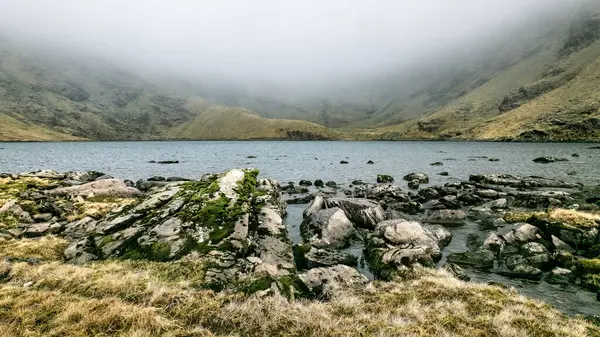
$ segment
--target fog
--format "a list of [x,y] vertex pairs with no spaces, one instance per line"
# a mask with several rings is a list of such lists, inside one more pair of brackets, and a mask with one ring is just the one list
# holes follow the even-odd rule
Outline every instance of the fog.
[[277,0],[162,1],[158,0],[3,0],[0,4],[0,34],[70,51],[77,50],[94,53],[110,60],[159,72],[198,77],[217,77],[235,81],[296,85],[361,76],[383,74],[408,68],[422,60],[439,59],[454,48],[475,45],[493,38],[502,32],[525,22],[537,23],[536,19],[550,13],[562,13],[574,8],[584,0],[295,0],[291,1]]

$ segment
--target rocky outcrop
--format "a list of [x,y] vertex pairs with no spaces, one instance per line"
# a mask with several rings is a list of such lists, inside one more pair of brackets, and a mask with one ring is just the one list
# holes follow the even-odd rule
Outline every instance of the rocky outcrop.
[[551,188],[580,188],[582,184],[564,182],[562,181],[538,177],[520,177],[509,175],[481,174],[483,175],[473,174],[475,175],[470,175],[469,180],[471,182],[503,186],[507,186],[515,188],[542,188],[546,187]]
[[370,200],[357,198],[328,198],[323,201],[326,208],[334,208],[336,207],[342,209],[347,216],[354,225],[359,227],[372,229],[381,221],[385,220],[385,212],[379,204]]
[[[96,224],[86,237],[71,244],[65,253],[65,258],[72,263],[81,263],[91,259],[121,258],[166,261],[194,255],[203,260],[206,266],[206,284],[214,289],[247,286],[252,292],[265,290],[274,284],[279,288],[297,281],[291,245],[282,218],[286,211],[286,206],[281,196],[281,188],[277,182],[266,179],[257,179],[258,171],[235,169],[219,175],[206,175],[198,182],[177,182],[169,184],[151,194],[139,204],[117,208]],[[279,291],[290,291],[289,287]]]

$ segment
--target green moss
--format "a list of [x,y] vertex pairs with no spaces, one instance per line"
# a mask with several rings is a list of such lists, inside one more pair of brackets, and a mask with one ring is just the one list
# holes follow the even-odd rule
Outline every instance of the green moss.
[[583,282],[587,288],[591,290],[596,292],[600,292],[600,273],[596,274],[590,274],[583,277]]
[[0,229],[8,229],[15,228],[18,226],[19,222],[18,218],[11,214],[7,213],[1,213],[0,216]]
[[266,290],[270,288],[272,283],[275,281],[271,276],[264,276],[257,279],[256,279],[247,285],[242,288],[242,291],[247,294],[253,294],[259,291],[261,291]]
[[577,265],[579,271],[580,269],[581,274],[600,274],[600,259],[581,259],[577,261]]
[[100,240],[99,246],[102,247],[108,244],[109,243],[114,241],[114,239],[112,235],[108,235],[104,237]]
[[170,258],[171,247],[168,243],[160,242],[155,242],[150,245],[150,247],[147,255],[151,260],[160,261],[168,261]]
[[311,249],[311,246],[308,244],[303,244],[301,245],[295,245],[293,248],[293,253],[295,262],[298,269],[302,270],[307,269],[307,260],[305,256]]

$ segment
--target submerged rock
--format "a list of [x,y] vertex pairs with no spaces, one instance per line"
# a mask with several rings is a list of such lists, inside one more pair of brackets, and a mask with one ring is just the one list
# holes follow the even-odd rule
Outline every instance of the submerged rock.
[[549,156],[544,156],[546,157],[541,157],[533,159],[533,162],[538,163],[548,163],[559,162],[568,161],[568,159],[564,158],[553,157]]

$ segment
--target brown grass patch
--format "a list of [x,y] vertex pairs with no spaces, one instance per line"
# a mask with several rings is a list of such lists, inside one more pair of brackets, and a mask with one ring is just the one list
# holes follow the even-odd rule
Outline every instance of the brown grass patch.
[[558,209],[554,209],[549,212],[548,215],[551,219],[565,223],[575,227],[582,228],[594,228],[599,226],[600,220],[600,215],[592,213],[578,211],[574,210]]
[[199,262],[190,261],[173,263],[122,261],[107,261],[84,266],[66,265],[56,262],[39,265],[12,264],[8,283],[0,284],[0,331],[4,331],[6,336],[112,335],[125,336],[203,336],[220,335],[243,336],[448,336],[580,336],[600,334],[600,329],[581,319],[566,317],[549,305],[520,296],[516,292],[486,285],[462,282],[445,273],[428,270],[411,280],[392,282],[378,282],[359,291],[351,291],[339,295],[328,302],[305,300],[290,302],[280,297],[249,297],[237,294],[215,294],[197,287],[203,276]]
[[62,260],[64,250],[65,250],[69,243],[64,239],[50,235],[37,239],[31,239],[9,240],[0,238],[0,258],[8,257],[21,258],[36,258],[44,260]]

